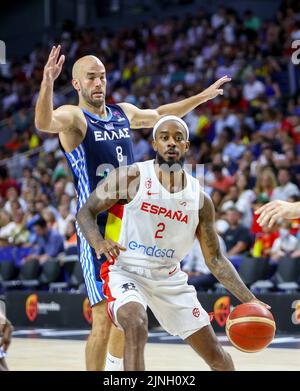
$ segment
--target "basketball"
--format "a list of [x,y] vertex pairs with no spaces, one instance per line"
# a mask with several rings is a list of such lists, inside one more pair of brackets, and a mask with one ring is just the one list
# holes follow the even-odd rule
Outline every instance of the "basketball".
[[226,333],[231,343],[238,349],[242,351],[251,353],[260,351],[270,344],[274,337],[276,329],[276,325],[272,313],[266,308],[256,303],[245,303],[235,307],[228,317],[226,323]]

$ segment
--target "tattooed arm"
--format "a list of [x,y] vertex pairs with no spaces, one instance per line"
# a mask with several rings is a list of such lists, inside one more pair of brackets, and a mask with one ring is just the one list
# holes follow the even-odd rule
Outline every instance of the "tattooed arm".
[[127,249],[110,239],[104,240],[99,230],[97,223],[97,216],[99,213],[107,210],[117,203],[129,202],[136,194],[139,183],[139,171],[137,165],[131,165],[133,166],[120,167],[109,174],[97,187],[79,211],[77,215],[77,219],[81,232],[88,242],[94,249],[98,259],[103,253],[108,259],[115,258],[120,254],[120,250],[125,251]]
[[267,305],[257,300],[255,297],[245,285],[237,272],[229,260],[221,253],[218,237],[215,228],[215,215],[213,203],[209,197],[204,192],[204,203],[199,212],[199,223],[197,228],[196,235],[200,243],[205,261],[212,273],[224,286],[230,292],[242,302],[254,301],[268,307]]

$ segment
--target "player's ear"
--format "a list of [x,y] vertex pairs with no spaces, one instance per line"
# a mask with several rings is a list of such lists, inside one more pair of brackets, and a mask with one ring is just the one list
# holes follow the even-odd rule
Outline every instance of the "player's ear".
[[75,90],[80,91],[80,85],[77,79],[72,79],[72,84],[75,89]]
[[190,146],[190,141],[187,141],[186,144],[186,152],[189,150]]
[[156,140],[152,140],[152,146],[155,152],[157,152],[157,145]]

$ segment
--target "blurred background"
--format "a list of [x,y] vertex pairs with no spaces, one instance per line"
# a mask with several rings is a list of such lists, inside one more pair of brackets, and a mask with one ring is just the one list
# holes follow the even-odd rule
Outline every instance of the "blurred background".
[[[262,229],[256,222],[255,209],[272,199],[300,201],[300,67],[292,62],[292,42],[300,38],[300,2],[291,0],[206,1],[194,0],[70,0],[16,1],[3,4],[0,19],[0,39],[6,43],[6,63],[0,66],[0,286],[7,303],[8,314],[16,325],[43,325],[69,326],[68,321],[50,308],[47,316],[42,312],[35,314],[39,296],[45,303],[58,302],[63,307],[71,292],[79,301],[71,316],[72,322],[82,327],[90,322],[90,314],[77,255],[75,228],[76,196],[71,175],[59,146],[57,135],[43,135],[34,126],[34,108],[42,77],[43,67],[53,44],[61,44],[66,59],[61,76],[55,83],[54,106],[77,103],[77,95],[71,84],[71,68],[76,59],[87,54],[98,56],[107,67],[107,103],[129,102],[141,108],[153,108],[197,94],[223,75],[232,76],[232,82],[225,85],[224,95],[198,107],[184,118],[190,129],[191,147],[186,160],[190,165],[203,164],[205,189],[211,196],[216,209],[217,227],[223,249],[249,287],[258,294],[266,295],[280,318],[280,331],[299,331],[300,317],[299,285],[300,281],[300,219],[281,223],[273,229]],[[229,314],[231,297],[205,267],[200,248],[196,245],[182,266],[199,292],[203,306]],[[133,131],[135,160],[142,161],[153,157],[151,130]],[[215,327],[223,330],[224,320],[220,314]],[[283,302],[287,312],[280,314]]]

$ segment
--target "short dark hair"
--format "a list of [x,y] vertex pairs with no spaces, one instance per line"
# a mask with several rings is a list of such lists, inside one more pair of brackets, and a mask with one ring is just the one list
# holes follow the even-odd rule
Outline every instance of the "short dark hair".
[[212,172],[218,172],[222,173],[223,166],[222,168],[222,166],[218,164],[214,164],[212,167]]
[[41,216],[39,216],[39,218],[34,222],[33,226],[38,226],[42,228],[46,228],[47,227],[47,223],[45,219]]

